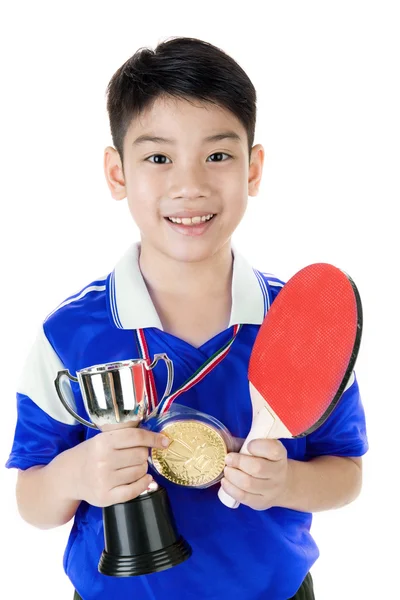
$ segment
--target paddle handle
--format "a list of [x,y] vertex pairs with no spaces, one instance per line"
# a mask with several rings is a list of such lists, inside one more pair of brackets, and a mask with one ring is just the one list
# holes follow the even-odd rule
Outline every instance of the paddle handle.
[[[267,438],[275,422],[275,419],[264,405],[254,417],[251,429],[241,448],[240,453],[250,455],[250,453],[247,448],[250,442],[255,439],[262,439]],[[218,492],[218,497],[223,504],[229,508],[237,508],[240,503],[234,499],[228,494],[221,487]]]

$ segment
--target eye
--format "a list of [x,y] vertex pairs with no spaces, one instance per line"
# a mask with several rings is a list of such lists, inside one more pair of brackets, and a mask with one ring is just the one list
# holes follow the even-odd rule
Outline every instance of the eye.
[[[144,160],[146,160],[155,164],[168,164],[164,161],[169,160],[165,155],[159,154],[154,154]],[[150,160],[150,159],[154,159],[155,160]]]
[[215,160],[211,160],[210,162],[223,162],[223,161],[222,157],[225,156],[229,158],[230,158],[230,155],[226,153],[218,152],[216,153],[214,153],[207,158],[215,157]]

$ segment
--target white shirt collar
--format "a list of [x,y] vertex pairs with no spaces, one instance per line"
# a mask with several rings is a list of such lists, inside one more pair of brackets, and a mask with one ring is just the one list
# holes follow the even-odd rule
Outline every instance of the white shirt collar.
[[[140,242],[132,245],[117,264],[110,278],[109,285],[109,296],[112,315],[116,326],[123,329],[134,329],[154,327],[163,330],[161,322],[152,301],[140,270],[138,261]],[[264,318],[265,304],[265,293],[254,270],[247,261],[234,247],[233,250],[232,306],[229,327],[238,324],[261,324]]]

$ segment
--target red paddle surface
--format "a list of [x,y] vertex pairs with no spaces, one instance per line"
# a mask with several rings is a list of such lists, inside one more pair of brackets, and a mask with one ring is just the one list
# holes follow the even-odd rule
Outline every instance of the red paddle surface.
[[347,275],[332,265],[320,263],[306,267],[294,275],[284,286],[271,306],[257,336],[252,352],[249,365],[249,380],[259,392],[294,437],[309,433],[322,423],[332,410],[343,391],[355,362],[361,335],[361,304],[356,287]]

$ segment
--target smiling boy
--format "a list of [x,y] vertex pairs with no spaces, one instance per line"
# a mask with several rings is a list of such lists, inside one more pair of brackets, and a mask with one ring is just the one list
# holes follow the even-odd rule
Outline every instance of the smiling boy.
[[153,105],[132,122],[124,142],[124,173],[117,150],[110,147],[105,150],[105,168],[108,184],[114,199],[127,198],[131,214],[141,233],[140,268],[164,329],[197,347],[227,328],[230,316],[232,263],[230,239],[241,220],[246,208],[248,194],[255,195],[260,181],[263,161],[263,149],[259,144],[253,148],[250,164],[246,130],[236,117],[218,106],[174,98],[157,98]]
[[[253,145],[257,97],[251,81],[233,59],[211,44],[190,38],[177,38],[161,43],[155,50],[141,49],[116,72],[108,85],[108,109],[114,146],[105,148],[104,171],[113,199],[127,199],[131,214],[140,231],[140,243],[132,245],[107,277],[94,281],[61,304],[44,322],[28,358],[18,388],[18,419],[13,448],[7,466],[18,468],[17,499],[22,518],[40,528],[56,527],[75,519],[64,557],[64,568],[77,591],[75,597],[85,600],[124,598],[194,600],[200,599],[281,600],[314,598],[310,570],[319,553],[310,531],[312,512],[340,507],[356,499],[361,487],[361,456],[368,450],[364,414],[355,377],[326,423],[307,437],[289,440],[255,440],[249,447],[252,456],[229,453],[222,488],[242,504],[236,511],[228,509],[218,500],[218,485],[202,490],[178,487],[165,481],[179,531],[194,549],[192,557],[175,568],[146,576],[126,578],[106,577],[96,570],[104,542],[101,507],[133,499],[146,489],[150,480],[147,458],[150,447],[163,447],[163,435],[135,428],[99,433],[79,425],[67,414],[56,395],[53,382],[59,370],[69,369],[71,373],[90,365],[139,357],[132,332],[142,329],[151,355],[165,351],[175,365],[175,390],[232,337],[233,325],[243,325],[227,356],[206,378],[180,397],[178,401],[220,419],[235,437],[246,437],[251,425],[251,406],[247,377],[248,359],[261,322],[283,283],[275,277],[255,271],[231,245],[231,237],[243,217],[249,196],[258,195],[265,153],[261,145]],[[165,386],[166,375],[161,368],[154,371],[159,398]],[[86,417],[79,389],[73,386],[77,411]]]

